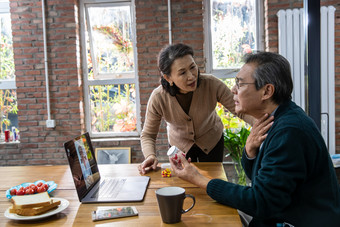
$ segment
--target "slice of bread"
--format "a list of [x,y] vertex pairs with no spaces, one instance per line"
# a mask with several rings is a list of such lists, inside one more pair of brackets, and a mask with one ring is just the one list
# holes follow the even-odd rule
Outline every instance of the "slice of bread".
[[30,195],[18,196],[13,196],[11,199],[11,200],[13,204],[13,208],[16,209],[32,208],[37,207],[46,206],[51,204],[51,199],[48,193],[47,192],[43,192],[41,193],[34,194]]
[[12,206],[9,211],[11,213],[15,213],[19,215],[26,216],[30,216],[39,215],[58,207],[61,203],[61,201],[57,200],[51,200],[50,204],[48,205],[38,207],[28,208],[16,209]]

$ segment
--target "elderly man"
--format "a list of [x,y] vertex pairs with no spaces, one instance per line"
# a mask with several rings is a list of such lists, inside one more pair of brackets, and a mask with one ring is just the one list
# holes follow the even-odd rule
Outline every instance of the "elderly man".
[[283,57],[274,53],[260,52],[246,56],[244,65],[236,77],[236,84],[232,89],[237,113],[248,114],[257,119],[247,140],[242,159],[242,164],[248,177],[252,180],[252,186],[241,186],[217,179],[209,179],[203,176],[184,158],[180,156],[180,161],[172,159],[170,161],[174,172],[181,178],[206,189],[208,195],[212,198],[223,204],[236,208],[252,217],[249,226],[293,226],[297,227],[306,226],[340,226],[340,190],[332,163],[322,136],[311,118],[307,116],[303,110],[290,100],[293,87],[289,62]]

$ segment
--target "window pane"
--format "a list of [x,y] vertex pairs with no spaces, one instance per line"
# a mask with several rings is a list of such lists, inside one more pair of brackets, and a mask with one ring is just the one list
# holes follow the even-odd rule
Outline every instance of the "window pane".
[[1,29],[0,38],[0,47],[1,45],[0,52],[0,80],[11,80],[15,79],[14,70],[13,48],[12,37],[11,24],[10,15],[11,14],[8,13],[4,14],[0,14],[0,31]]
[[134,132],[137,130],[136,125],[136,111],[135,88],[134,84],[126,84],[120,85],[90,86],[90,93],[91,101],[90,99],[91,109],[91,124],[92,132]]
[[18,126],[18,119],[17,114],[18,108],[17,110],[16,90],[0,90],[0,120],[2,132],[4,132],[4,130],[11,130],[13,126],[17,128]]
[[[13,53],[13,48],[12,35],[10,13],[0,13],[0,132],[2,137],[4,130],[10,130],[12,133],[12,127],[18,128],[17,103],[17,96],[15,88],[15,71]],[[1,136],[0,140],[2,140]]]
[[255,48],[256,40],[255,41],[256,36],[255,31],[256,31],[255,18],[256,11],[255,6],[255,0],[211,0],[211,10],[212,8],[211,17],[211,29],[213,57],[213,69],[218,69],[239,68],[242,64],[242,56],[246,53],[252,52]]
[[[90,45],[92,42],[92,48],[88,49],[88,52],[93,51],[92,55],[88,55],[89,79],[120,78],[134,78],[134,69],[133,40],[130,15],[130,6],[118,6],[116,7],[92,7],[88,8],[88,14],[90,29]],[[93,55],[95,62],[91,58]],[[91,69],[93,69],[93,75],[92,75]]]

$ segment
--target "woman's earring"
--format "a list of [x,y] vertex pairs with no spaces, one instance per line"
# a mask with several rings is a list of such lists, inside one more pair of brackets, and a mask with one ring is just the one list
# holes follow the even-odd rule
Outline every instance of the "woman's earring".
[[173,82],[170,82],[170,86],[173,86]]

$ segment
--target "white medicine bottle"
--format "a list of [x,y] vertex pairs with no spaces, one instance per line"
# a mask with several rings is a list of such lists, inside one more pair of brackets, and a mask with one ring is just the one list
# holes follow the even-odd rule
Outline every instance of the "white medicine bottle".
[[175,146],[170,146],[172,147],[168,150],[167,154],[169,157],[170,158],[174,158],[176,153],[177,155],[180,150]]

